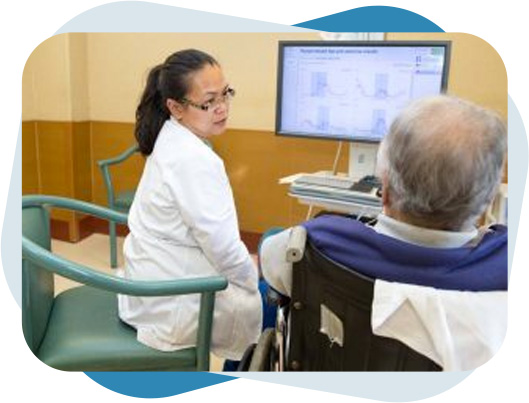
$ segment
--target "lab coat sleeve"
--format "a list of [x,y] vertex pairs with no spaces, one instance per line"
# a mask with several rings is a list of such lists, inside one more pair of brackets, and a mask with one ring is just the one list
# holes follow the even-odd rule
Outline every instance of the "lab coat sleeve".
[[188,226],[197,242],[212,265],[219,273],[227,278],[230,283],[252,292],[257,291],[258,273],[246,247],[240,238],[237,217],[232,192],[222,161],[217,158],[201,158],[199,154],[197,158],[188,161],[173,172],[177,180],[172,181],[176,199],[184,221]]
[[277,291],[286,296],[290,296],[292,287],[292,263],[288,262],[286,258],[287,254],[287,246],[290,237],[291,229],[287,229],[271,236],[267,237],[263,242],[260,249],[260,254],[261,270],[266,281]]

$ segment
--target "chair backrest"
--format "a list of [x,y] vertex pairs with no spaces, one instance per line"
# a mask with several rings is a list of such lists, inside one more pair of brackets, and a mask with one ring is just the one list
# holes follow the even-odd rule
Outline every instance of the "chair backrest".
[[374,288],[374,281],[329,259],[307,242],[302,260],[293,265],[293,280],[290,325],[290,337],[291,343],[289,347],[287,369],[301,371],[423,371],[442,370],[437,364],[396,340],[374,335],[371,329],[371,310]]
[[110,158],[97,161],[97,163],[102,173],[103,179],[104,184],[107,192],[107,198],[108,204],[110,208],[114,208],[115,191],[111,176],[110,169],[111,166],[119,164],[123,162],[136,153],[140,152],[138,144],[135,144],[117,156]]
[[[24,336],[28,345],[34,353],[38,350],[47,327],[49,317],[54,301],[54,289],[53,274],[41,267],[25,259],[22,259],[22,319]],[[50,226],[49,215],[48,211],[42,207],[31,207],[22,209],[22,235],[36,243],[47,250],[51,250]]]

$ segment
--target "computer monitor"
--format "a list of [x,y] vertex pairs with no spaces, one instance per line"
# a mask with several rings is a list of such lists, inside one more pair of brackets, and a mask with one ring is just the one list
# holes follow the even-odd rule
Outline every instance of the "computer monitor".
[[415,99],[445,92],[447,85],[450,49],[450,41],[370,41],[366,42],[332,41],[280,41],[279,45],[276,123],[276,135],[286,136],[340,140],[355,142],[350,155],[350,176],[357,177],[372,173],[377,146],[388,131],[392,121],[403,108]]

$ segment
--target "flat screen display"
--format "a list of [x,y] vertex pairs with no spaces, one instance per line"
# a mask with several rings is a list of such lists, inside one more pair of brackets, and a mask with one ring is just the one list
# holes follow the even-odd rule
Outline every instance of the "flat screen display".
[[394,42],[390,41],[362,42],[329,41],[299,42],[283,41],[279,43],[276,130],[278,135],[324,138],[375,143],[381,141],[397,114],[414,99],[445,93],[448,76],[450,42]]

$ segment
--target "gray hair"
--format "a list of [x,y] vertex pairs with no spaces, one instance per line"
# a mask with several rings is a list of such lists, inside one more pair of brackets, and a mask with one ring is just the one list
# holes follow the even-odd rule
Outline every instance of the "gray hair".
[[507,132],[505,124],[497,114],[464,100],[448,96],[437,96],[416,101],[402,111],[392,124],[389,132],[380,146],[377,164],[377,174],[385,180],[391,208],[405,215],[413,222],[420,223],[432,228],[457,231],[474,224],[491,202],[501,180],[507,145]]

